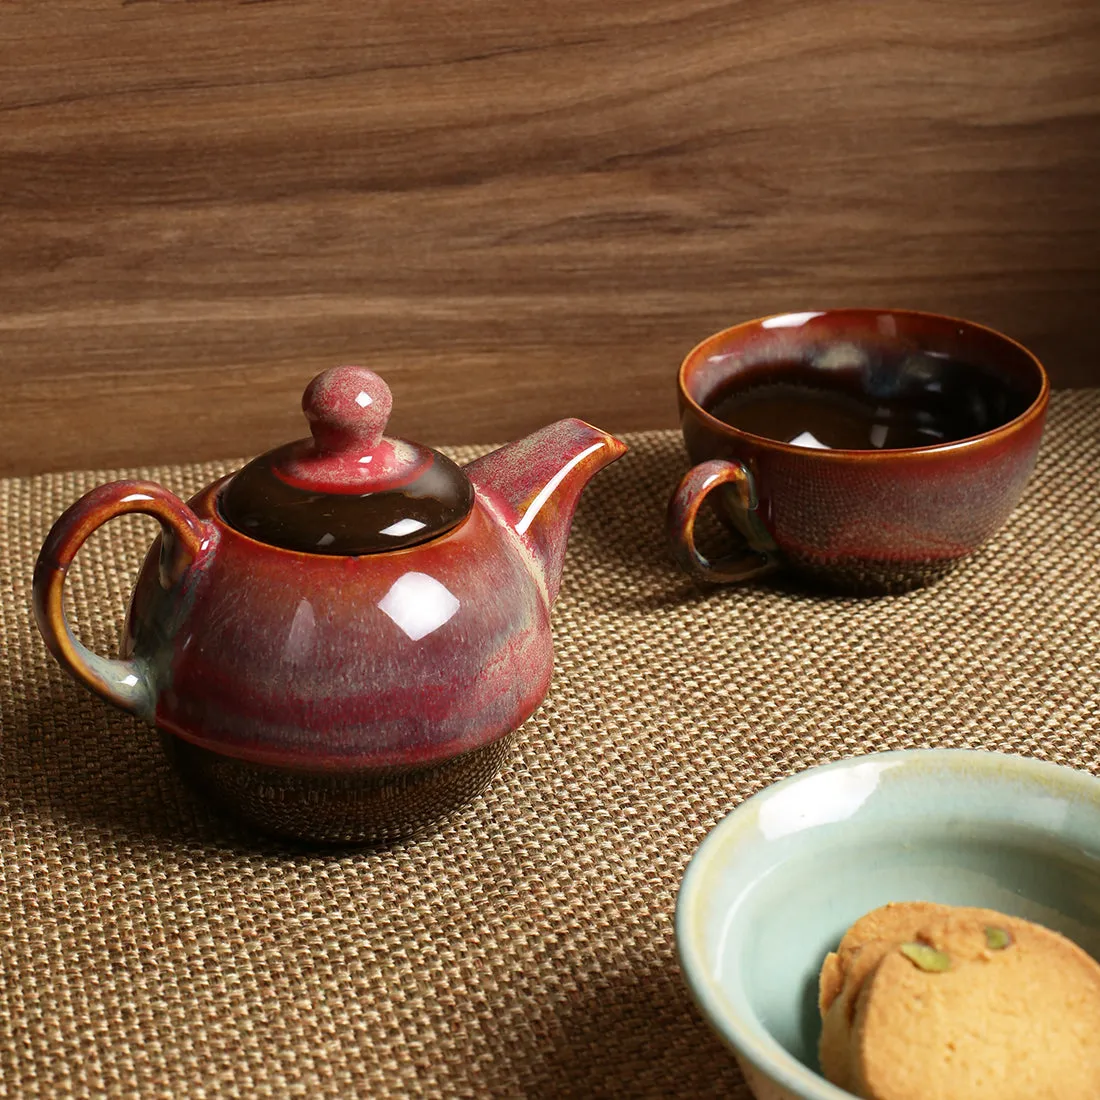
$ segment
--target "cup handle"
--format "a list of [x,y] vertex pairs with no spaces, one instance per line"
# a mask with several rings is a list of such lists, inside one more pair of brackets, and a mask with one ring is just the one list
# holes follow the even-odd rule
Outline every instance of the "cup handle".
[[695,544],[694,531],[697,514],[708,494],[724,484],[734,488],[730,501],[738,527],[745,530],[760,529],[760,542],[764,548],[771,541],[755,513],[758,500],[755,484],[750,470],[741,462],[713,459],[695,466],[686,473],[669,501],[666,526],[669,545],[674,558],[681,567],[696,578],[715,583],[747,581],[775,570],[779,564],[777,556],[768,549],[748,546],[741,552],[712,561],[701,554]]
[[90,651],[75,637],[63,609],[63,588],[68,569],[84,542],[97,528],[114,517],[130,513],[144,513],[158,519],[165,537],[161,561],[161,584],[169,585],[177,581],[212,540],[203,523],[183,501],[161,486],[148,482],[129,480],[102,485],[81,497],[62,514],[49,532],[35,565],[32,589],[36,622],[49,650],[67,672],[97,694],[122,709],[151,721],[155,710],[156,689],[145,661],[137,657],[109,660]]

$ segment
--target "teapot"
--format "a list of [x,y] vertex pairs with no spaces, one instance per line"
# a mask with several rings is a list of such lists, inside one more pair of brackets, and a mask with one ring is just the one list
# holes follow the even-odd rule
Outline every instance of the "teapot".
[[[312,379],[301,400],[312,436],[276,448],[202,490],[187,503],[156,483],[126,479],[97,487],[72,504],[52,526],[37,560],[32,584],[36,621],[48,648],[67,672],[105,700],[157,727],[169,756],[187,780],[240,818],[266,832],[316,842],[384,843],[419,834],[477,795],[495,778],[516,731],[539,706],[548,690],[552,668],[551,616],[578,494],[593,475],[626,451],[622,442],[578,419],[563,419],[461,467],[436,450],[384,435],[393,400],[384,380],[365,368],[341,365]],[[153,516],[161,526],[133,589],[118,659],[94,654],[75,637],[62,609],[65,574],[87,536],[112,517],[135,512]]]

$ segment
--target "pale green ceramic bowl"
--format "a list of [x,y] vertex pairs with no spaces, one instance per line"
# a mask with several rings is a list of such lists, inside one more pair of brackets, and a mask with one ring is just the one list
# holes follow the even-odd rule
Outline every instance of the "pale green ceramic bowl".
[[1083,772],[1017,756],[959,750],[913,750],[860,756],[796,774],[745,801],[708,834],[687,869],[677,901],[676,933],[681,965],[688,984],[705,1017],[735,1053],[749,1083],[759,1100],[845,1100],[850,1094],[826,1082],[817,1071],[817,978],[823,959],[858,916],[889,901],[919,900],[988,907],[1041,923],[1068,936],[1100,960],[1100,781]]

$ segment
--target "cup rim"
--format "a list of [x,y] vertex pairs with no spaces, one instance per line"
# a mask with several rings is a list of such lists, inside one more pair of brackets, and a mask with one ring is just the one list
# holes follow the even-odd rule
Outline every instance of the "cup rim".
[[[743,439],[756,446],[825,461],[887,461],[908,456],[938,455],[966,450],[1015,433],[1044,415],[1050,397],[1050,383],[1046,370],[1037,356],[1020,342],[989,326],[951,315],[913,309],[858,307],[844,307],[831,309],[800,311],[787,311],[756,317],[716,331],[696,343],[684,357],[677,372],[677,383],[680,399],[710,428],[735,439]],[[944,322],[983,332],[1020,352],[1036,371],[1040,382],[1039,392],[1025,410],[1012,419],[984,432],[948,442],[915,447],[880,449],[853,449],[847,448],[809,449],[739,429],[712,415],[690,395],[686,383],[687,373],[709,347],[742,330],[763,325],[778,318],[804,316],[808,319],[829,315],[836,315],[883,314]]]
[[850,1100],[850,1094],[832,1083],[788,1052],[769,1032],[763,1042],[741,1021],[719,1007],[710,982],[705,978],[705,959],[699,940],[688,927],[703,895],[702,883],[714,853],[720,850],[728,834],[736,832],[761,804],[811,776],[869,764],[892,765],[920,762],[929,767],[945,767],[959,771],[972,770],[980,777],[1009,775],[1055,787],[1066,794],[1093,801],[1100,790],[1100,779],[1080,769],[1023,754],[968,748],[906,748],[851,755],[802,769],[762,788],[735,806],[710,828],[688,861],[677,895],[674,920],[676,955],[684,983],[705,1021],[729,1048],[767,1078],[806,1100]]

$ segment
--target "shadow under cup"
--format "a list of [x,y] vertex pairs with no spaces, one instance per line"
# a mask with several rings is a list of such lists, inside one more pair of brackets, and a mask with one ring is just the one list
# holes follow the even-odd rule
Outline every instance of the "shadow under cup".
[[[995,534],[1016,505],[1034,468],[1049,399],[1049,383],[1040,362],[1027,349],[991,329],[954,318],[909,311],[837,310],[770,317],[742,324],[709,337],[688,355],[678,373],[681,426],[693,466],[672,495],[668,512],[668,537],[675,559],[696,578],[718,582],[747,580],[784,567],[848,591],[879,593],[905,590],[937,579]],[[711,561],[695,544],[695,520],[707,499],[740,545],[729,556]]]

